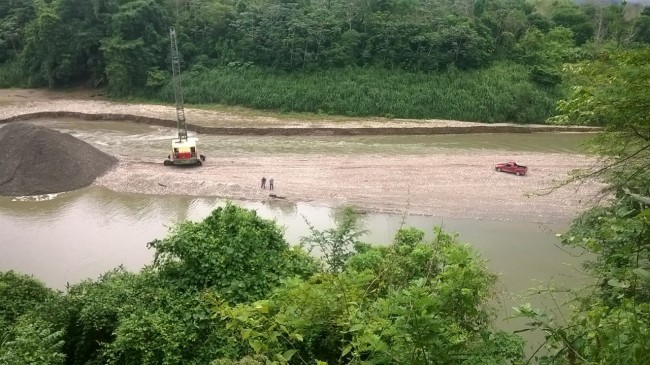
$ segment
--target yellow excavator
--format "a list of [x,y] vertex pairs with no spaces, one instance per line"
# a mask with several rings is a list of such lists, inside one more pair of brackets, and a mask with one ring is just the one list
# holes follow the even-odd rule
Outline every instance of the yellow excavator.
[[180,165],[195,165],[200,166],[205,160],[205,156],[198,153],[197,145],[198,139],[194,138],[188,138],[187,127],[185,117],[179,53],[178,50],[176,33],[174,27],[170,27],[171,52],[172,66],[173,85],[176,107],[178,138],[172,140],[171,152],[163,164],[167,166]]

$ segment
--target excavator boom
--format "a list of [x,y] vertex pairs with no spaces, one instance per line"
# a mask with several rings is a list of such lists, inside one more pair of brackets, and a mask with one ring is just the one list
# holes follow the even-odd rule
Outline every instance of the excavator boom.
[[200,154],[197,148],[197,138],[188,138],[188,132],[185,117],[180,62],[180,58],[178,50],[176,33],[174,27],[170,27],[171,55],[173,83],[177,119],[178,139],[172,140],[171,152],[166,160],[164,160],[164,165],[168,166],[177,165],[201,165],[205,160],[205,156]]
[[184,110],[184,104],[180,63],[180,58],[178,50],[175,28],[170,26],[171,53],[171,57],[173,77],[173,87],[176,106],[177,124],[179,142],[187,141],[188,136]]

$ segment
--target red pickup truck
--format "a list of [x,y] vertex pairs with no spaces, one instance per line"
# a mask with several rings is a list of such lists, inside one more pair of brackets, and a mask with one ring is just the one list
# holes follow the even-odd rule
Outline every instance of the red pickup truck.
[[496,171],[503,172],[513,173],[519,176],[520,175],[525,175],[527,172],[527,167],[525,166],[519,165],[514,162],[510,161],[511,162],[501,163],[497,164],[495,168]]

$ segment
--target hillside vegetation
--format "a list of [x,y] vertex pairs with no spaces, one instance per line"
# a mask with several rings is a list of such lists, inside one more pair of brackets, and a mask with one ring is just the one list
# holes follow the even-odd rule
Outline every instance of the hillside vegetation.
[[638,4],[601,5],[588,3],[580,5],[564,0],[433,1],[429,0],[176,0],[13,0],[0,3],[0,87],[66,87],[76,85],[106,88],[113,98],[136,97],[166,102],[171,102],[168,26],[177,27],[188,103],[220,103],[266,109],[348,115],[423,118],[446,118],[477,121],[541,122],[552,115],[556,101],[566,94],[573,81],[562,77],[561,64],[593,59],[606,50],[630,48],[650,43],[650,10]]

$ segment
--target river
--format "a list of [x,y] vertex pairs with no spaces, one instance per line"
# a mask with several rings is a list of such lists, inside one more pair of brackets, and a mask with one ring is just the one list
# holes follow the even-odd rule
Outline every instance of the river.
[[[214,198],[179,196],[159,196],[117,193],[101,187],[92,186],[81,190],[37,198],[0,197],[0,271],[12,270],[33,275],[52,287],[63,290],[67,284],[98,276],[119,265],[135,271],[150,263],[154,254],[145,245],[151,240],[164,237],[170,227],[183,220],[200,220],[225,201]],[[488,263],[490,269],[502,275],[498,289],[508,299],[504,301],[506,308],[516,302],[511,293],[517,294],[543,281],[554,280],[570,286],[581,280],[577,268],[582,258],[573,256],[560,248],[556,234],[566,230],[569,222],[547,225],[527,222],[374,214],[364,214],[365,241],[374,244],[388,244],[401,224],[421,228],[430,234],[434,226],[442,225],[447,231],[459,233],[461,241],[472,244]],[[264,153],[317,153],[348,154],[371,153],[418,154],[434,153],[441,149],[495,149],[566,153],[576,153],[586,134],[570,134],[543,133],[518,135],[498,134],[423,136],[314,137],[281,137],[201,136],[204,145],[210,146],[209,155],[236,156]],[[148,158],[157,158],[167,153],[167,141],[173,133],[171,129],[121,122],[86,122],[73,120],[37,121],[37,122],[71,134],[115,155],[136,155]],[[235,202],[256,211],[260,216],[274,220],[285,229],[285,238],[294,245],[308,232],[307,220],[320,230],[334,225],[332,208],[326,206],[278,201],[262,202]]]

